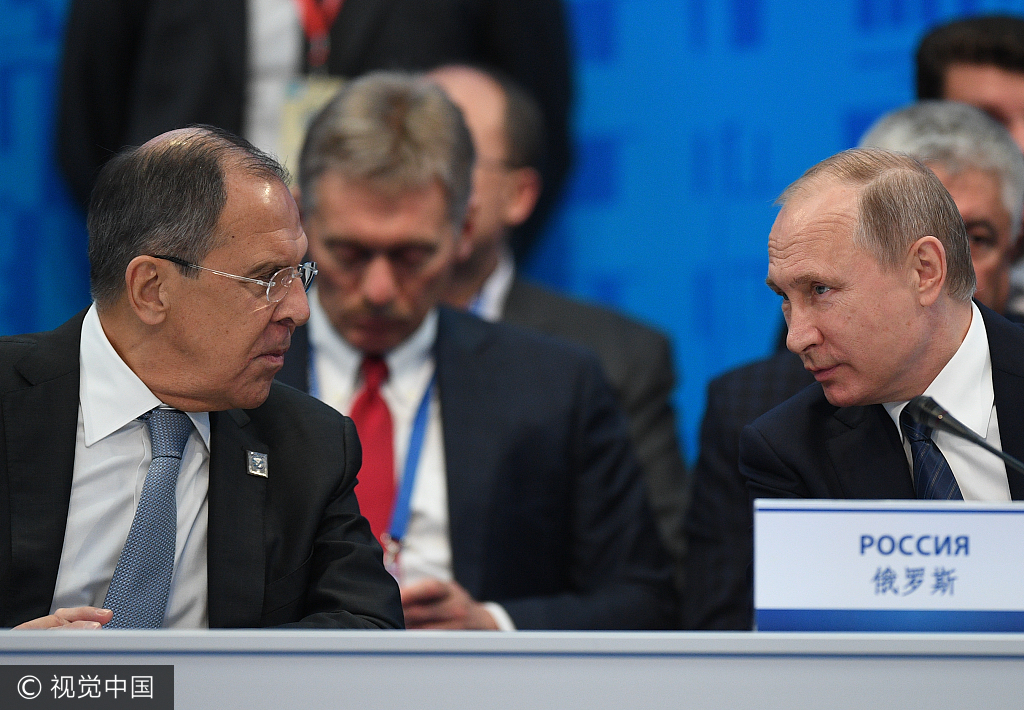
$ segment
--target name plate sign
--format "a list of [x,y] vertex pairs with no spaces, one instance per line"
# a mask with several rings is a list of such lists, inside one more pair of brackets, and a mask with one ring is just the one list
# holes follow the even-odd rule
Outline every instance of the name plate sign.
[[761,499],[754,502],[754,597],[757,629],[764,631],[1024,631],[1024,503],[917,501],[785,500]]

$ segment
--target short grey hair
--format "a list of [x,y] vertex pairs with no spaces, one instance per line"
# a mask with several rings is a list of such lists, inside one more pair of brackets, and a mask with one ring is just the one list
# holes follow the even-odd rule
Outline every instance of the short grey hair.
[[804,195],[826,183],[852,186],[859,189],[857,223],[854,241],[872,253],[883,268],[896,269],[902,265],[912,244],[924,236],[934,236],[942,245],[946,253],[947,267],[946,291],[954,301],[969,302],[977,286],[966,228],[955,203],[934,172],[912,156],[876,148],[853,148],[834,155],[813,166],[781,194],[776,203],[784,205],[791,199]]
[[1024,225],[1024,155],[1004,127],[978,108],[958,102],[933,100],[926,100],[889,113],[878,120],[861,139],[860,147],[874,147],[906,153],[927,164],[937,164],[954,175],[966,169],[977,169],[994,174],[999,181],[1002,204],[1011,217],[1011,244],[1016,242]]
[[303,208],[307,213],[315,210],[316,184],[325,171],[335,171],[346,179],[369,184],[373,188],[395,195],[439,183],[446,193],[448,218],[453,226],[460,226],[464,218],[471,191],[472,169],[475,157],[471,138],[460,111],[437,85],[422,76],[397,72],[373,72],[344,86],[311,122],[300,156],[298,177]]
[[[92,296],[100,310],[113,305],[126,290],[125,273],[130,261],[139,255],[169,255],[199,265],[218,243],[217,224],[227,202],[226,174],[229,169],[254,177],[288,183],[287,172],[274,158],[254,147],[251,143],[220,128],[198,124],[191,133],[124,150],[106,163],[100,172],[90,200],[87,223],[89,236],[90,285]],[[198,277],[199,270],[179,267],[185,276]]]

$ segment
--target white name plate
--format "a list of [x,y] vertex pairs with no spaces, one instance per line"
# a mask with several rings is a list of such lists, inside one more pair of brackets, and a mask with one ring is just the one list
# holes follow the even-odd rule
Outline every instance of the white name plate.
[[789,500],[761,499],[754,502],[754,595],[757,629],[779,631],[1024,631],[1024,503],[909,501]]

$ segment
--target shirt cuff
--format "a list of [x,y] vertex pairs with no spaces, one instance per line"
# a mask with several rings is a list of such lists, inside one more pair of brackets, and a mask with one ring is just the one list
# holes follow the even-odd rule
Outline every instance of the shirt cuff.
[[516,631],[515,625],[511,618],[506,611],[500,604],[493,602],[483,602],[483,606],[493,617],[500,631]]

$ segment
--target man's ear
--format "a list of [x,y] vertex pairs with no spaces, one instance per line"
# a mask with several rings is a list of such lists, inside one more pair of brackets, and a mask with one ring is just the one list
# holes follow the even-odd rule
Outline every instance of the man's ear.
[[170,276],[169,270],[178,268],[170,262],[144,255],[140,255],[131,260],[125,271],[126,292],[129,305],[140,321],[147,325],[156,325],[165,320],[169,303],[167,283]]
[[925,236],[920,238],[912,245],[908,256],[914,285],[917,290],[921,305],[926,306],[932,305],[942,292],[944,288],[947,275],[947,262],[944,248],[940,241],[934,236]]
[[532,167],[524,167],[510,171],[509,180],[509,189],[512,193],[506,203],[505,216],[506,226],[515,227],[525,222],[534,209],[542,189],[542,180],[539,172]]

